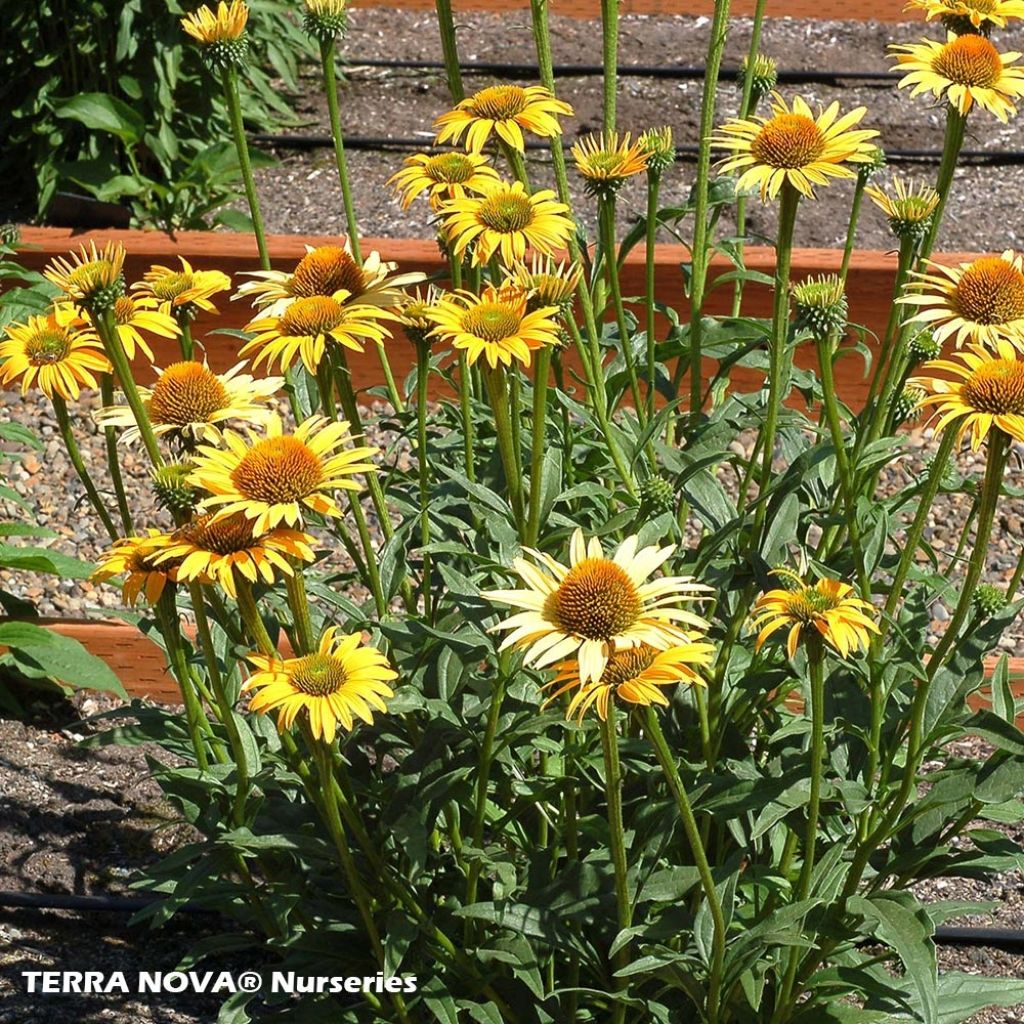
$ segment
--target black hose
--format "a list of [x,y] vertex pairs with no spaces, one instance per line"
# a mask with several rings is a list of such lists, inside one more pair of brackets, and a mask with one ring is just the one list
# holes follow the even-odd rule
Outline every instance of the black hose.
[[[422,137],[346,136],[344,141],[347,149],[369,151],[406,150],[422,151],[432,149],[432,138],[426,134]],[[252,139],[255,143],[279,149],[313,149],[333,146],[332,136],[324,134],[254,134]],[[1001,166],[1024,163],[1024,150],[963,150],[960,155],[960,161]],[[941,150],[925,149],[885,149],[887,161],[896,163],[920,161],[925,162],[938,162],[942,156]],[[691,144],[681,144],[676,147],[676,158],[679,162],[695,159],[699,147]],[[532,141],[525,144],[528,151],[544,151],[549,147],[543,142]]]
[[[63,910],[86,913],[97,912],[123,913],[132,914],[146,909],[161,901],[161,897],[141,896],[94,896],[67,894],[47,894],[0,891],[0,907],[39,910]],[[178,912],[193,913],[216,913],[208,909],[187,903],[178,908]]]
[[[901,77],[896,73],[872,71],[853,71],[781,70],[777,74],[778,82],[788,84],[836,84],[846,80],[890,82]],[[677,65],[643,65],[621,64],[618,68],[618,76],[679,80],[704,80],[706,70],[703,66]],[[473,62],[459,65],[464,75],[487,75],[499,78],[522,78],[535,79],[539,77],[538,65],[527,63]],[[350,62],[348,71],[363,68],[403,69],[443,72],[445,68],[444,63],[428,60],[402,60],[369,59]],[[554,65],[555,77],[590,77],[604,75],[603,65],[577,64]],[[741,68],[723,68],[720,73],[720,79],[731,81],[739,79],[743,72]]]
[[[66,910],[87,913],[93,912],[134,913],[147,908],[160,901],[160,897],[88,896],[65,894],[44,894],[0,891],[0,907],[39,910]],[[934,940],[936,945],[998,949],[1024,955],[1024,930],[940,926],[935,929]],[[178,910],[188,913],[208,914],[217,912],[187,903]]]

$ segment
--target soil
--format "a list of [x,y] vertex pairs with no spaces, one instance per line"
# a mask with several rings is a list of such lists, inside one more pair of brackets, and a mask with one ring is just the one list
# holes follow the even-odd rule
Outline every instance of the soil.
[[[357,59],[442,60],[432,13],[356,9],[342,51],[351,63],[342,98],[343,129],[349,137],[421,138],[424,149],[432,144],[432,120],[452,106],[442,72],[359,66]],[[892,42],[911,42],[937,31],[912,25],[828,21],[814,22],[781,18],[765,21],[761,51],[775,57],[783,71],[885,72],[893,65],[885,47]],[[344,220],[332,149],[276,149],[279,165],[258,172],[258,186],[269,231],[289,233],[344,233]],[[939,241],[944,251],[981,251],[1017,247],[1023,230],[1018,198],[1024,185],[1024,166],[974,166],[959,169]],[[944,110],[927,97],[912,98],[889,81],[844,80],[838,85],[783,85],[786,97],[798,93],[815,105],[838,101],[843,109],[867,106],[864,126],[878,129],[882,146],[891,150],[941,150]],[[386,182],[412,150],[363,151],[349,147],[348,156],[360,229],[365,236],[430,237],[435,233],[425,202],[403,212]],[[671,125],[677,145],[697,143],[702,81],[621,76],[619,85],[617,125],[636,134],[652,126]],[[708,19],[629,16],[620,19],[620,66],[702,66],[706,56]],[[535,63],[528,11],[465,14],[458,17],[462,62]],[[816,201],[802,203],[795,244],[807,247],[841,247],[845,241],[852,185],[844,182],[821,189]],[[576,115],[564,121],[566,146],[601,126],[601,85],[599,77],[559,77],[558,95],[572,104]],[[600,58],[600,31],[597,23],[553,16],[552,37],[555,65],[594,63]],[[965,150],[1024,150],[1024,128],[1019,118],[1005,126],[981,110],[971,116]],[[286,133],[324,135],[330,130],[317,70],[310,67],[295,105],[305,124]],[[856,239],[859,247],[886,250],[894,246],[884,215],[866,201]],[[687,196],[695,175],[692,161],[681,161],[664,176],[662,205],[679,205]],[[770,240],[775,232],[775,205],[764,207],[755,199],[748,204],[748,233]],[[749,46],[750,20],[740,18],[733,25],[723,66],[736,68]],[[620,227],[642,211],[646,197],[639,179],[620,193]],[[938,161],[893,163],[892,170],[924,182],[933,181]],[[554,185],[546,155],[529,153],[529,172],[535,188]],[[736,112],[739,89],[726,83],[720,90],[718,123]],[[1001,30],[996,40],[1002,50],[1024,50],[1024,28]],[[575,193],[574,208],[594,230],[593,201],[586,198],[570,173]],[[467,92],[497,82],[492,76],[466,77]],[[723,219],[722,233],[731,233],[733,225]]]
[[[113,697],[79,694],[69,700],[18,691],[26,712],[23,718],[0,716],[0,891],[95,896],[125,895],[135,873],[185,840],[187,833],[149,775],[146,756],[167,756],[154,747],[83,749],[79,741],[99,729],[80,720],[119,704]],[[6,908],[0,898],[0,1024],[99,1024],[206,1024],[215,1019],[221,999],[191,995],[130,996],[44,996],[29,993],[22,972],[45,970],[124,972],[131,978],[139,971],[172,971],[208,927],[201,915],[182,918],[157,931],[129,924],[130,914],[117,912],[79,913]]]

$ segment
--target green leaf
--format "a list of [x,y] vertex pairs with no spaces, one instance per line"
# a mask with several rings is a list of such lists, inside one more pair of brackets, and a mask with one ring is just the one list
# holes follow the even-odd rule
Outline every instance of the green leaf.
[[0,544],[0,567],[36,572],[60,576],[65,578],[86,579],[93,570],[93,566],[76,558],[68,556],[43,548],[27,546],[22,547]]
[[55,102],[54,112],[57,116],[77,121],[89,129],[107,132],[116,136],[129,146],[141,141],[145,132],[145,122],[142,116],[134,109],[115,97],[104,93],[82,93],[65,100]]
[[938,980],[938,997],[940,1009],[938,1024],[960,1024],[986,1008],[995,1007],[1007,1007],[1024,1003],[1024,981],[1010,978],[989,978],[954,971],[942,974]]
[[23,674],[36,678],[48,678],[75,689],[85,688],[114,693],[126,698],[126,693],[120,681],[105,662],[91,654],[79,642],[48,629],[26,622],[0,622],[0,645],[10,648],[0,659],[13,663]]
[[850,911],[863,916],[870,935],[896,951],[919,995],[921,1012],[925,1024],[938,1024],[937,966],[935,948],[932,938],[935,929],[923,908],[913,909],[895,899],[878,896],[873,898],[853,897],[849,902]]
[[1006,722],[1013,724],[1016,718],[1015,701],[1010,684],[1009,669],[1009,657],[1005,652],[999,658],[992,675],[990,685],[994,712]]

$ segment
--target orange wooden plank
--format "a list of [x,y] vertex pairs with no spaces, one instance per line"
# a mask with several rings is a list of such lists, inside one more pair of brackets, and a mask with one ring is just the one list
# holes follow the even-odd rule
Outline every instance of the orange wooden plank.
[[[24,228],[20,260],[31,269],[40,269],[53,257],[87,242],[123,241],[128,250],[126,276],[137,280],[151,263],[173,263],[181,255],[200,269],[220,269],[232,275],[258,266],[255,242],[251,236],[224,232],[181,232],[172,236],[158,232],[108,231],[77,232],[60,228]],[[848,297],[852,320],[877,334],[883,333],[889,316],[896,261],[894,254],[867,250],[854,252],[848,282]],[[385,258],[396,261],[403,271],[421,271],[427,274],[444,273],[445,266],[433,241],[364,238],[363,249],[378,249]],[[680,265],[688,258],[685,246],[659,245],[656,252],[657,298],[687,315]],[[275,267],[290,268],[305,253],[304,245],[337,244],[333,236],[270,236],[267,240]],[[792,274],[794,282],[812,275],[839,271],[842,253],[827,249],[797,249],[793,253]],[[860,359],[841,359],[836,366],[837,388],[844,401],[854,409],[861,408],[868,389]],[[220,299],[218,316],[201,315],[192,330],[197,340],[214,328],[242,328],[253,313],[247,304]],[[375,351],[348,354],[356,387],[366,388],[383,382]],[[213,335],[206,340],[209,363],[219,372],[237,363],[238,340]],[[628,255],[621,280],[625,295],[644,293],[644,249],[639,245]],[[761,285],[750,285],[746,294],[744,314],[754,316],[771,315],[771,289]],[[389,358],[399,380],[413,368],[413,347],[398,339],[389,346]],[[750,247],[746,253],[747,268],[770,274],[774,271],[774,250],[769,247]],[[731,306],[731,288],[712,289],[705,308],[708,314],[725,314]],[[763,379],[755,372],[741,369],[733,373],[733,386],[740,391],[756,391]],[[158,366],[177,359],[176,343],[153,339]],[[815,366],[813,345],[799,348],[796,363],[807,368]],[[141,381],[153,378],[151,369],[140,356],[134,367]],[[722,258],[713,261],[711,278],[733,268]],[[949,254],[939,258],[949,263],[970,260],[973,254]]]

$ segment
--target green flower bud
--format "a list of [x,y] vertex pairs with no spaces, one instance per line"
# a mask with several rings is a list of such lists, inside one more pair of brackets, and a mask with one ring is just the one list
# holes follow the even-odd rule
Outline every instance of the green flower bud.
[[676,506],[676,495],[674,486],[670,481],[661,477],[651,477],[641,482],[640,491],[641,510],[647,514],[658,515],[673,511]]
[[978,585],[971,598],[972,604],[980,616],[988,618],[996,614],[1007,605],[1007,597],[1005,591],[1001,588],[994,585],[982,583]]
[[824,275],[815,279],[808,279],[793,287],[792,293],[798,327],[806,328],[818,339],[826,338],[833,333],[845,330],[847,322],[847,303],[843,282],[838,275]]

